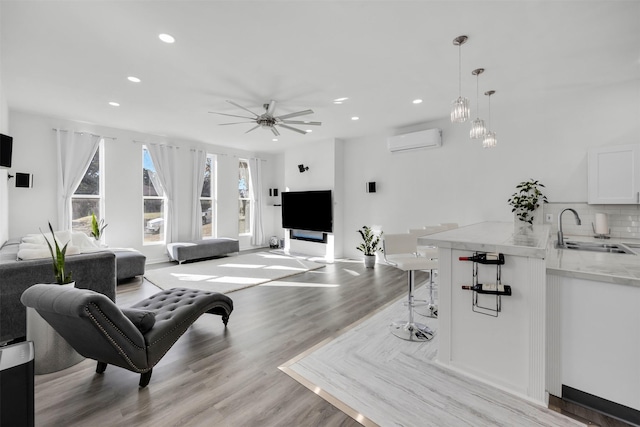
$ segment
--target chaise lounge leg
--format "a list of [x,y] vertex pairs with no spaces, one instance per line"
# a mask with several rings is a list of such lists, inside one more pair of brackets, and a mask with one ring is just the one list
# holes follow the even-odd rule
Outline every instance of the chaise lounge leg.
[[152,373],[152,370],[148,370],[150,371],[141,374],[140,382],[139,383],[139,387],[142,388],[146,387],[149,384]]
[[96,372],[96,373],[101,374],[105,372],[107,365],[107,363],[98,361],[97,363]]

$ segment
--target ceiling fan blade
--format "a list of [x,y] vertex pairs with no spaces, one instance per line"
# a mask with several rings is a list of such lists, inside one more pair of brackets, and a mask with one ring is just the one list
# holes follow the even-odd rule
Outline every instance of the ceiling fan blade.
[[269,115],[273,116],[274,110],[275,112],[276,101],[272,100],[271,100],[267,109],[266,113]]
[[254,119],[253,117],[249,117],[236,115],[224,113],[216,112],[210,112],[208,113],[223,115],[233,117],[235,117],[249,119],[253,120]]
[[296,117],[309,114],[313,114],[313,110],[307,109],[309,110],[305,110],[288,114],[283,115],[278,117],[275,118],[277,119],[284,120],[290,118]]
[[297,132],[301,134],[305,134],[306,136],[306,132],[302,130],[289,126],[285,124],[277,124],[277,125],[289,130]]
[[279,136],[280,135],[278,131],[273,127],[271,127],[271,129],[275,136]]
[[254,130],[259,127],[261,126],[259,125],[257,125],[245,132],[245,134],[246,134]]
[[259,115],[244,107],[232,101],[229,100],[225,101],[250,113],[254,115],[256,117],[260,116]]
[[284,120],[286,121],[282,121],[282,123],[286,124],[290,124],[309,125],[319,126],[323,123],[320,122],[306,121],[296,121]]
[[238,124],[251,123],[255,123],[255,121],[250,121],[246,122],[239,122],[227,123],[223,123],[219,124],[220,126],[225,125],[233,125]]

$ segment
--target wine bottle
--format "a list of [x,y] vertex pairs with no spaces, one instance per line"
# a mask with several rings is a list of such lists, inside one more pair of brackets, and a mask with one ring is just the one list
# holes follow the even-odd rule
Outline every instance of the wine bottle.
[[500,265],[505,263],[504,255],[501,253],[477,253],[472,256],[468,257],[459,257],[459,260],[464,261],[470,261],[482,264],[500,264]]
[[478,293],[496,295],[511,295],[512,293],[510,285],[494,284],[479,284],[473,286],[463,285],[462,289],[474,291]]

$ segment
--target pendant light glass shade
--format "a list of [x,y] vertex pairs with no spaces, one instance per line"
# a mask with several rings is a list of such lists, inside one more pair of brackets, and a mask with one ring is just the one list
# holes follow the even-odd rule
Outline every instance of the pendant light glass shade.
[[461,95],[461,45],[467,41],[468,37],[463,35],[463,36],[456,37],[453,41],[453,44],[459,47],[459,97],[452,102],[451,111],[451,122],[457,123],[461,123],[466,121],[470,117],[469,100]]
[[478,118],[472,122],[472,126],[470,132],[470,138],[473,139],[482,139],[487,131],[486,128],[484,121]]
[[491,131],[487,131],[483,139],[483,148],[494,148],[497,144],[497,142],[496,133]]
[[[479,139],[483,138],[487,130],[486,131],[485,122],[478,117],[472,122],[472,126],[470,132],[470,139]],[[476,76],[476,96],[477,98],[476,113],[479,117],[479,75],[484,72],[484,68],[479,68],[472,71],[472,74]]]
[[462,123],[466,121],[469,117],[470,113],[469,104],[469,100],[464,97],[459,97],[452,102],[451,115],[451,122],[458,123]]
[[[483,139],[483,148],[494,148],[497,144],[497,138],[496,133],[487,129]],[[491,103],[490,98],[495,92],[493,89],[484,93],[489,97],[489,127],[491,124]]]

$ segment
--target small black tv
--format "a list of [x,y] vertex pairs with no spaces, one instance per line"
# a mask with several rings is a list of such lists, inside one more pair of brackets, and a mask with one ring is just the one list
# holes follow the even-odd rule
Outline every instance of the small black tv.
[[13,138],[4,134],[0,134],[0,167],[5,167],[10,168],[12,163],[12,152]]
[[286,229],[292,229],[325,232],[333,232],[333,211],[332,190],[322,190],[320,191],[286,192],[281,192],[282,208],[282,227]]

